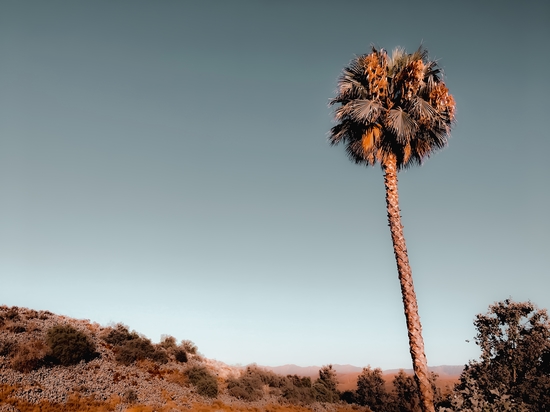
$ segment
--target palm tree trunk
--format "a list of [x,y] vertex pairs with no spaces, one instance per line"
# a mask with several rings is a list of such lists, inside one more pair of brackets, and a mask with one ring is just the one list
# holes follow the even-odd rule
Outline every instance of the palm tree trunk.
[[401,288],[409,340],[410,349],[415,377],[420,393],[420,401],[423,412],[435,412],[434,406],[433,391],[429,378],[428,367],[424,349],[424,345],[418,308],[406,246],[401,219],[399,206],[396,156],[392,156],[383,164],[388,218]]

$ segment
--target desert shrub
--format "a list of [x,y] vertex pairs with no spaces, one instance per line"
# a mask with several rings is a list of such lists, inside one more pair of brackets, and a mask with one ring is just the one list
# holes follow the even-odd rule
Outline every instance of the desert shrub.
[[137,361],[148,359],[158,363],[168,363],[168,357],[166,353],[163,349],[155,347],[148,338],[139,337],[124,341],[125,342],[115,347],[115,360],[125,365],[129,365]]
[[169,358],[167,352],[163,349],[159,347],[154,347],[154,351],[149,358],[150,359],[160,364],[164,364],[168,362]]
[[135,332],[130,332],[127,326],[119,323],[113,328],[105,335],[103,336],[103,340],[107,343],[111,345],[117,346],[118,345],[122,345],[127,342],[135,339],[139,339],[139,335]]
[[176,361],[183,363],[185,363],[188,361],[188,357],[186,351],[180,348],[178,348],[173,351],[174,358],[175,356]]
[[31,309],[30,308],[27,312],[27,319],[33,319],[38,318],[39,314],[39,312],[35,310]]
[[8,320],[16,321],[20,320],[19,308],[15,306],[6,310],[4,314],[4,318]]
[[188,340],[182,340],[181,343],[180,347],[184,350],[189,354],[193,354],[193,355],[197,354],[198,350],[198,348],[192,341]]
[[83,360],[88,361],[97,357],[98,355],[93,344],[89,339],[86,334],[68,325],[59,325],[51,328],[47,331],[46,338],[46,342],[49,346],[51,358],[55,362],[65,366],[76,364]]
[[10,356],[14,351],[16,347],[16,343],[14,341],[10,340],[0,340],[0,356]]
[[313,390],[311,378],[307,377],[300,377],[296,375],[288,375],[283,379],[281,387],[283,398],[293,403],[302,403],[307,404],[312,403],[315,399],[315,395]]
[[162,335],[161,338],[160,346],[165,349],[172,349],[177,347],[176,339],[172,336],[168,335]]
[[12,357],[10,364],[12,368],[20,372],[29,372],[38,368],[44,364],[48,349],[43,341],[34,339],[24,344],[19,342],[18,346],[14,344],[11,349]]
[[211,374],[205,367],[200,367],[196,366],[198,367],[193,367],[187,370],[187,375],[190,382],[196,387],[199,394],[203,396],[212,398],[217,397],[218,393],[218,383],[216,377]]
[[128,340],[116,347],[115,351],[116,355],[116,360],[121,363],[125,365],[129,365],[139,360],[143,360],[152,357],[156,349],[148,339],[138,338],[136,339]]
[[161,341],[157,346],[157,348],[166,354],[166,360],[168,360],[168,355],[172,356],[177,361],[185,364],[188,360],[188,352],[185,348],[189,349],[192,352],[196,353],[196,346],[190,341],[182,341],[182,344],[178,346],[174,337],[169,335],[162,335]]
[[237,379],[231,378],[227,380],[228,394],[239,399],[247,401],[255,401],[261,399],[263,396],[263,383],[258,375],[248,374],[245,373]]
[[271,371],[265,370],[254,365],[246,368],[239,378],[230,378],[227,382],[228,392],[230,395],[246,401],[254,401],[262,398],[264,393],[263,388],[266,386],[270,388],[270,393],[279,395],[283,393],[282,388],[286,386],[285,378],[278,375]]

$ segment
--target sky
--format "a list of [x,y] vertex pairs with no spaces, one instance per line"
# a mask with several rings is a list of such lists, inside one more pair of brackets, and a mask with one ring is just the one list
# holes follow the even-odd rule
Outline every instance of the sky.
[[323,1],[111,1],[7,0],[0,3],[0,304],[45,310],[107,326],[121,322],[158,343],[163,334],[193,341],[204,356],[230,364],[301,365],[349,364],[387,369],[411,367],[403,308],[386,214],[382,170],[350,163],[342,146],[330,147],[326,135],[334,123],[328,100],[334,96],[340,71],[356,56],[370,51],[371,44],[391,50],[400,45],[412,53],[421,43],[444,70],[446,83],[457,102],[457,118],[448,147],[436,153],[422,165],[399,173],[401,211],[423,328],[429,365],[460,365],[478,357],[473,320],[491,304],[509,297],[550,309],[550,183],[550,138],[548,125],[550,4],[543,1],[419,2]]

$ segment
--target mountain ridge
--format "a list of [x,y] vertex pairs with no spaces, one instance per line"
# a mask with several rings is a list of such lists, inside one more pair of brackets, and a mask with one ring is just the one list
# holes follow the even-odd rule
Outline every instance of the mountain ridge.
[[[281,375],[317,376],[321,366],[317,366],[313,365],[309,366],[300,366],[293,364],[284,364],[286,365],[274,366],[256,365],[262,368],[269,370]],[[429,370],[436,373],[440,376],[449,377],[458,377],[464,369],[464,365],[439,365],[437,366],[429,366]],[[349,364],[342,365],[340,364],[332,364],[333,369],[339,374],[361,373],[363,367],[356,366]],[[398,373],[401,370],[408,374],[413,374],[413,368],[398,368],[396,369],[381,370],[384,375],[390,375]]]

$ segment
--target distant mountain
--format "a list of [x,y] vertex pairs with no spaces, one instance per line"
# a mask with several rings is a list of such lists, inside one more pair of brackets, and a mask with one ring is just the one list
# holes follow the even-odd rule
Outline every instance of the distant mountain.
[[[278,374],[283,376],[290,375],[317,377],[322,366],[310,366],[304,367],[292,364],[288,364],[286,365],[273,367],[269,366],[259,366],[265,369],[270,370]],[[333,368],[337,373],[342,374],[357,372],[361,372],[363,368],[350,365],[344,365],[332,364]]]
[[[269,366],[260,366],[263,368],[284,376],[289,375],[293,375],[317,377],[321,366],[310,366],[304,367],[292,364],[288,364],[286,365],[273,367]],[[461,373],[464,367],[463,365],[442,365],[440,366],[429,367],[429,370],[435,372],[441,377],[458,377]],[[360,367],[347,364],[346,365],[332,364],[334,370],[339,374],[361,373],[363,367]],[[383,374],[394,374],[398,373],[400,369],[383,370]],[[404,369],[404,373],[412,374],[414,370],[410,369]]]
[[[460,376],[464,368],[464,365],[439,365],[441,366],[429,367],[429,370],[436,373],[441,377],[451,377]],[[398,373],[400,369],[394,369],[390,370],[385,370],[383,374],[393,374]],[[410,369],[404,369],[404,372],[408,374],[412,374],[414,370]]]

